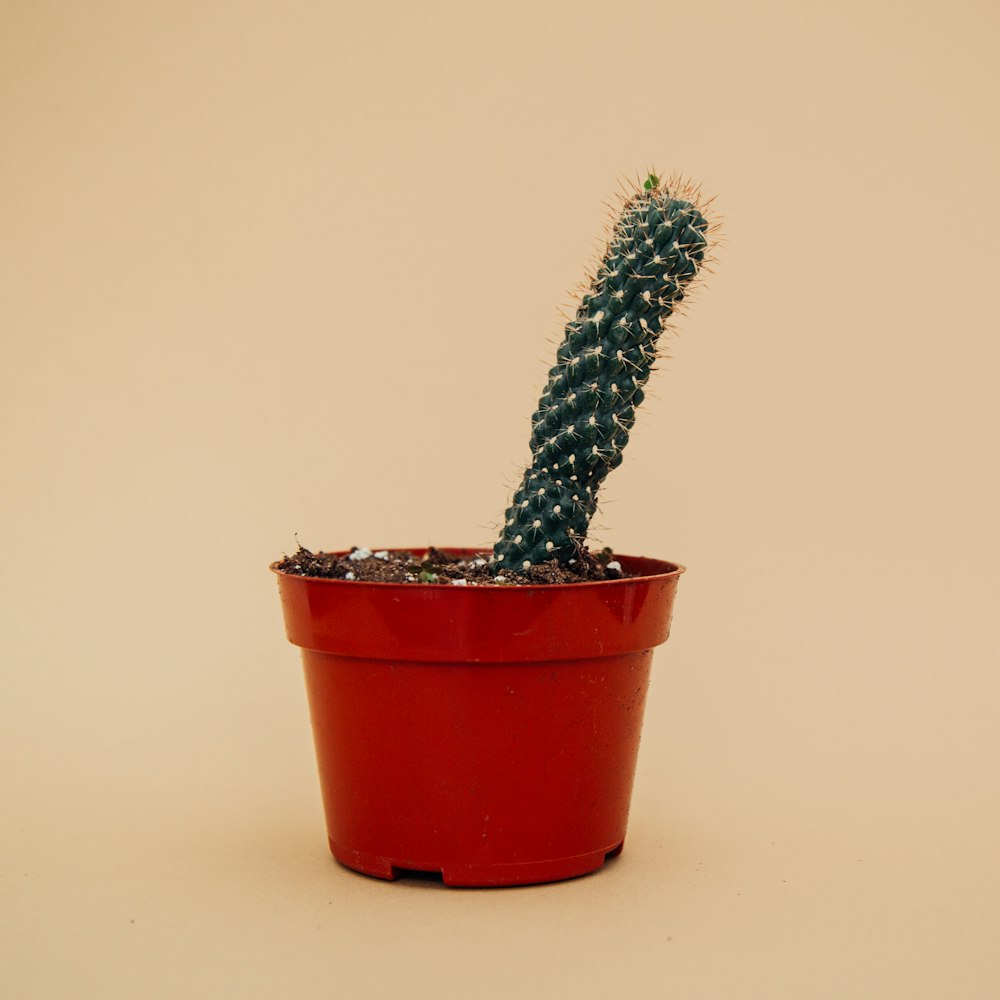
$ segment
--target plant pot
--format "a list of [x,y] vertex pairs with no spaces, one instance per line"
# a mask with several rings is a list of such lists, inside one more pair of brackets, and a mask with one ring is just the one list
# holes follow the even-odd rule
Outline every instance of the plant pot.
[[[330,847],[336,859],[348,868],[388,880],[408,871],[439,872],[448,886],[499,886],[557,881],[594,871],[623,848],[653,648],[668,638],[673,600],[682,567],[658,560],[619,556],[628,578],[594,583],[478,586],[368,583],[277,574],[288,639],[301,647]],[[473,550],[449,549],[464,556]]]

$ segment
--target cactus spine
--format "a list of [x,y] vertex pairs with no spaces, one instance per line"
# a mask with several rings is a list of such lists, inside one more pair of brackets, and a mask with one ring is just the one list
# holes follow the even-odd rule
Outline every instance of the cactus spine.
[[698,192],[684,185],[664,184],[652,173],[642,186],[627,194],[600,263],[573,319],[569,321],[532,422],[531,463],[507,511],[501,536],[494,547],[492,563],[495,572],[521,572],[553,558],[564,564],[577,555],[597,507],[597,494],[607,474],[619,465],[657,353],[657,343],[665,325],[705,257],[709,224],[694,202]]

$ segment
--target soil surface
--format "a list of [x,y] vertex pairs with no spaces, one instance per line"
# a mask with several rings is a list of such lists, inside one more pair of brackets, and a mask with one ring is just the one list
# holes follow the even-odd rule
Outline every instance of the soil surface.
[[282,572],[302,576],[371,582],[448,584],[461,586],[504,585],[528,585],[587,582],[619,579],[627,575],[608,548],[595,553],[584,548],[568,567],[553,561],[537,565],[524,572],[494,575],[488,563],[490,553],[485,551],[471,557],[456,557],[431,546],[425,555],[415,556],[408,552],[377,551],[354,547],[347,557],[322,552],[314,553],[300,546],[297,552],[284,558],[275,565]]

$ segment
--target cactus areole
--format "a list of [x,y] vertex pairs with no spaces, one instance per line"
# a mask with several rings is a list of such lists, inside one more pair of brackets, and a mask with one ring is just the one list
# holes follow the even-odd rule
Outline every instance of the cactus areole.
[[657,353],[657,345],[665,326],[705,258],[709,224],[694,202],[697,193],[687,186],[665,183],[651,173],[642,186],[626,197],[604,253],[574,317],[568,323],[532,422],[531,461],[506,513],[502,534],[494,547],[491,563],[494,572],[520,572],[554,559],[565,565],[580,552],[597,506],[598,493],[608,473],[619,465]]

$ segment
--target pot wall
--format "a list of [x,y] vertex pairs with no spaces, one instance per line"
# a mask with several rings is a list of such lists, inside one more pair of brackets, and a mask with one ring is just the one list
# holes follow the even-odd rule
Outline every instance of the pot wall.
[[339,862],[368,874],[391,879],[406,870],[440,871],[450,885],[504,885],[551,881],[595,870],[621,849],[625,834],[653,648],[667,637],[680,566],[620,556],[624,568],[649,575],[599,583],[527,587],[369,584],[278,575],[290,640],[301,645],[330,845]]

